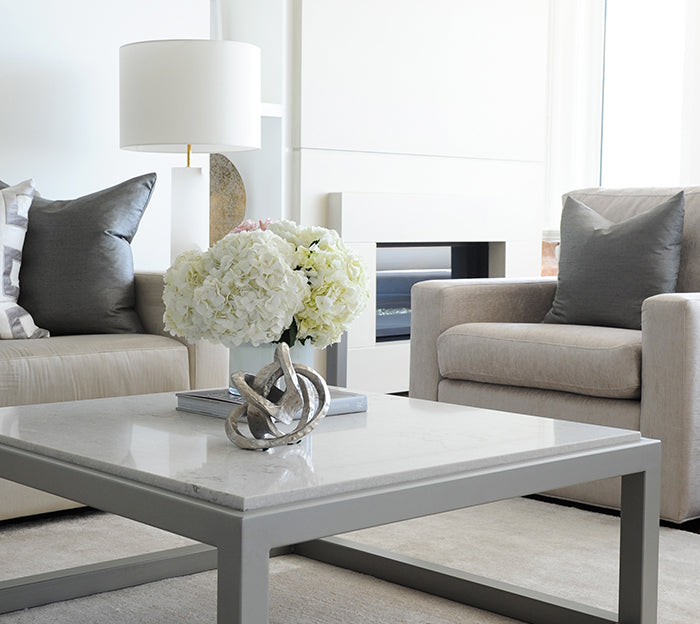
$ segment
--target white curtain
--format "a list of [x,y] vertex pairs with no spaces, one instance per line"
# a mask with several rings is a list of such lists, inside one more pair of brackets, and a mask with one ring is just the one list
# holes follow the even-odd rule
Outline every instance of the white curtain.
[[559,226],[562,194],[575,188],[599,185],[605,15],[605,0],[551,0],[549,32],[548,126],[546,172],[545,238],[556,239]]

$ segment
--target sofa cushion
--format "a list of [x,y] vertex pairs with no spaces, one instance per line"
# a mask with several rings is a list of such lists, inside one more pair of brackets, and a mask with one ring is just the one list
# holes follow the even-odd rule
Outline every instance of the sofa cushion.
[[27,338],[39,338],[48,336],[47,330],[38,328],[30,314],[17,303],[20,291],[19,275],[28,220],[28,215],[34,192],[33,182],[29,180],[0,190],[0,339]]
[[35,196],[31,208],[20,278],[22,285],[18,302],[34,317],[38,325],[47,329],[55,336],[72,334],[142,332],[143,328],[134,308],[134,275],[131,243],[155,185],[156,174],[147,174],[76,199],[53,201]]
[[680,263],[684,213],[684,193],[680,192],[651,209],[614,223],[571,196],[566,199],[561,218],[561,250],[557,288],[551,309],[544,322],[599,325],[637,329],[641,329],[641,306],[644,299],[654,295],[675,291]]
[[441,377],[445,378],[568,392],[590,396],[626,399],[639,399],[641,392],[641,331],[606,327],[548,324],[514,323],[470,323],[451,327],[438,337],[438,360]]
[[145,334],[94,334],[88,335],[51,337],[40,340],[0,340],[0,406],[62,401],[182,390],[189,389],[189,364],[187,347],[177,340],[168,337]]

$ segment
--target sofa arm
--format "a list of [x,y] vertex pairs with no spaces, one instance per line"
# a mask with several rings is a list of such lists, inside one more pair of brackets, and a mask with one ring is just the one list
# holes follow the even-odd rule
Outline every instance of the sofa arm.
[[665,492],[664,497],[671,502],[672,508],[663,510],[664,517],[677,520],[700,515],[700,441],[700,293],[675,293],[654,296],[644,301],[642,309],[642,386],[640,430],[643,436],[662,440],[662,483],[674,493]]
[[437,400],[439,377],[437,351],[437,340],[440,334],[452,326],[472,322],[541,322],[551,306],[556,288],[556,278],[545,277],[529,279],[501,278],[441,280],[424,281],[413,285],[411,296],[410,397]]
[[189,376],[191,389],[224,387],[228,385],[229,354],[228,349],[219,344],[215,344],[204,341],[194,344],[190,344],[184,339],[176,336],[172,336],[164,330],[163,319],[165,308],[162,297],[164,287],[163,274],[154,272],[142,272],[135,275],[135,288],[136,310],[147,333],[160,335],[174,338],[187,346],[189,358]]
[[163,273],[152,272],[144,273],[135,273],[135,291],[136,311],[147,333],[167,336],[171,335],[164,330],[163,319],[165,307],[162,297],[164,288]]

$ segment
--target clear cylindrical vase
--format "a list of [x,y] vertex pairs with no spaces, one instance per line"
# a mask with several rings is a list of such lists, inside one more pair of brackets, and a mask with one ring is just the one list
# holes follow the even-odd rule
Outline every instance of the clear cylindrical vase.
[[[229,380],[230,390],[234,394],[239,393],[231,384],[231,376],[234,372],[241,371],[255,375],[260,369],[274,361],[276,343],[269,343],[256,346],[247,343],[229,349]],[[309,342],[303,345],[299,342],[289,349],[292,363],[304,364],[312,368],[314,367],[314,357],[313,348]]]

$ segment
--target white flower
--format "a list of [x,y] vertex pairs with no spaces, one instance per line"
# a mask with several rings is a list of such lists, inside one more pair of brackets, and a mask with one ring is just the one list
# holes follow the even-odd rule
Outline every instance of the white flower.
[[293,344],[297,338],[322,348],[339,341],[342,333],[366,304],[369,297],[366,274],[357,256],[345,247],[336,232],[320,227],[301,227],[290,221],[271,222],[266,229],[244,229],[226,236],[205,252],[184,252],[166,272],[164,298],[165,306],[165,329],[192,342],[204,339],[231,347],[246,342],[256,345],[284,340]]

